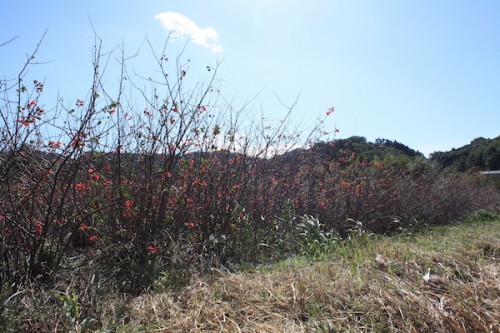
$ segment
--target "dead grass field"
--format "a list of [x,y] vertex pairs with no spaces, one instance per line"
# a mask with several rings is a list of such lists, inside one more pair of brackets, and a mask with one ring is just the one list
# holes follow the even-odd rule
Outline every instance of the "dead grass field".
[[276,264],[235,273],[216,271],[210,277],[194,277],[190,285],[177,291],[163,288],[159,280],[154,291],[132,298],[113,294],[83,293],[70,284],[48,291],[28,289],[10,300],[3,311],[2,320],[7,331],[40,332],[236,332],[494,332],[500,332],[500,219],[486,215],[453,226],[439,227],[404,235],[389,237],[376,236],[360,233],[348,241],[339,241],[331,245],[330,258],[314,262],[299,258],[292,258]]

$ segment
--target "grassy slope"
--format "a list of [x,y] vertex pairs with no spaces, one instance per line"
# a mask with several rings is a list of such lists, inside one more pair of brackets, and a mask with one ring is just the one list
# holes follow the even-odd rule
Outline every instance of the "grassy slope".
[[[87,303],[83,299],[72,302],[69,288],[54,299],[54,291],[43,294],[26,292],[11,305],[23,306],[21,310],[12,308],[4,314],[18,322],[9,328],[14,331],[23,326],[23,331],[79,331],[87,327],[89,331],[146,332],[398,332],[500,332],[500,218],[484,214],[465,223],[449,227],[437,227],[415,234],[393,237],[376,237],[363,234],[358,235],[349,242],[339,242],[330,249],[331,258],[313,263],[306,260],[296,259],[237,274],[215,272],[212,278],[194,279],[190,286],[181,290],[151,293],[132,299],[97,296]],[[429,280],[425,280],[424,275],[430,269]]]

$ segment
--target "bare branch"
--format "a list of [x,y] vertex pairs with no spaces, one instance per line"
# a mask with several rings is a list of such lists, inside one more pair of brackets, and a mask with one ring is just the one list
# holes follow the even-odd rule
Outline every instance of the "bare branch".
[[20,36],[16,36],[7,41],[1,44],[0,43],[0,47],[2,47],[12,42],[18,38]]

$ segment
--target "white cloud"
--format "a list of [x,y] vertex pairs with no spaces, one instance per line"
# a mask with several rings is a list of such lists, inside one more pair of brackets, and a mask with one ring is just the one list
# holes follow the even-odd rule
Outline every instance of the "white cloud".
[[210,27],[204,29],[200,28],[197,24],[187,17],[179,13],[173,12],[165,12],[156,15],[155,19],[159,20],[166,29],[173,31],[173,37],[175,38],[188,37],[195,43],[203,46],[209,49],[213,52],[222,52],[222,47],[217,42],[220,36],[214,28]]

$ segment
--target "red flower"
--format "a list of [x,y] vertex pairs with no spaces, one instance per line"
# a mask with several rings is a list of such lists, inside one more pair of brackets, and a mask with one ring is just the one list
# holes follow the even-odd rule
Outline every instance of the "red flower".
[[87,188],[88,187],[84,184],[80,183],[76,184],[75,185],[75,190],[86,190]]
[[22,124],[22,125],[26,127],[29,126],[29,125],[34,123],[36,121],[33,119],[28,119],[23,116],[21,118],[17,120],[17,122]]
[[333,106],[331,107],[330,107],[326,113],[327,117],[328,116],[334,112],[335,111]]
[[37,235],[41,235],[42,233],[42,223],[39,222],[35,224],[35,231]]
[[97,180],[101,179],[100,178],[99,174],[95,173],[94,175],[93,173],[92,179],[97,181]]
[[81,225],[79,228],[80,231],[84,231],[88,229],[89,227],[86,225]]
[[52,148],[58,148],[63,144],[59,141],[55,142],[53,141],[49,141],[48,145]]
[[191,229],[196,227],[196,224],[192,221],[191,220],[188,224],[188,227],[191,228]]
[[98,240],[98,236],[94,235],[93,235],[89,237],[89,240],[93,242]]
[[78,148],[83,147],[87,146],[86,145],[86,144],[82,139],[78,138],[74,138],[72,144],[73,142],[74,147]]
[[132,209],[133,203],[133,201],[129,200],[125,200],[124,204],[125,208],[129,210]]
[[348,182],[342,181],[340,183],[341,188],[342,187],[350,187],[350,184]]
[[148,246],[147,248],[150,252],[151,254],[155,254],[159,249],[159,247],[157,246],[150,246],[152,245]]

